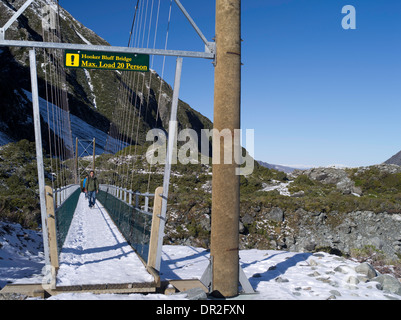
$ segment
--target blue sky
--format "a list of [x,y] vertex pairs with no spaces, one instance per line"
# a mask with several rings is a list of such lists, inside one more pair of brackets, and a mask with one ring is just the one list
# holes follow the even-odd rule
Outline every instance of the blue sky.
[[[381,163],[401,150],[401,18],[401,1],[391,0],[253,0],[249,1],[243,0],[242,7],[243,68],[242,73],[242,129],[255,129],[255,158],[269,163],[291,165],[322,166],[334,165],[361,166]],[[136,0],[90,1],[60,0],[60,4],[78,20],[101,36],[112,45],[121,46],[127,45]],[[214,70],[209,60],[184,58],[180,98],[213,121],[213,92]],[[168,49],[203,51],[203,44],[174,3],[173,5],[169,33]],[[215,0],[181,0],[182,3],[209,40],[214,36]],[[170,0],[162,0],[157,48],[163,48]],[[345,15],[341,12],[344,5],[353,5],[356,10],[356,30],[344,30],[340,24]],[[172,86],[176,59],[167,57],[164,77]],[[162,57],[154,60],[153,68],[161,75]]]

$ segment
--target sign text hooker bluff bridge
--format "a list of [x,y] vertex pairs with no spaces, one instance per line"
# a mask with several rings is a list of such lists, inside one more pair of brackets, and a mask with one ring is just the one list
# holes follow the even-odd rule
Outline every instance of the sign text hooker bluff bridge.
[[[54,50],[63,62],[57,65],[56,71],[60,73],[61,81],[65,73],[64,68],[77,68],[144,72],[149,71],[149,56],[173,56],[177,57],[169,127],[169,131],[163,186],[156,189],[154,193],[141,193],[111,185],[101,185],[98,198],[130,245],[135,249],[147,269],[155,278],[154,287],[160,286],[160,269],[173,150],[176,141],[177,113],[183,58],[199,58],[212,60],[215,68],[214,127],[219,132],[227,128],[232,132],[240,127],[241,61],[241,0],[216,0],[216,19],[215,42],[209,42],[179,0],[174,1],[204,43],[205,51],[201,52],[135,47],[120,47],[97,45],[62,43],[60,30],[56,27],[51,36],[43,36],[43,42],[14,40],[6,40],[6,31],[29,6],[39,1],[27,0],[0,30],[0,46],[31,48],[29,52],[36,149],[45,259],[49,272],[49,285],[54,292],[63,289],[56,286],[57,272],[59,265],[58,256],[67,233],[80,192],[79,185],[73,185],[54,188],[45,185],[40,119],[38,85],[36,57],[38,50]],[[234,160],[234,152],[240,148],[239,141],[232,139],[232,164],[221,163],[213,160],[211,246],[210,263],[200,280],[208,292],[218,296],[231,297],[238,295],[240,284],[244,293],[255,293],[239,264],[239,177],[236,173],[238,166]],[[225,154],[224,145],[220,144],[220,152],[213,152],[213,158]],[[55,13],[59,13],[58,1],[53,3]],[[149,209],[149,199],[153,199],[153,210]],[[140,198],[144,198],[144,206],[140,205]],[[127,219],[119,216],[122,211]],[[64,158],[72,157],[67,154]]]

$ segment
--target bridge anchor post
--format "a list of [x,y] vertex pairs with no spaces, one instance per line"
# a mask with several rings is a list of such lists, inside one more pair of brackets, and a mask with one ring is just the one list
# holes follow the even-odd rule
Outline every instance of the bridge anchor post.
[[39,108],[38,79],[37,81],[36,53],[34,48],[29,51],[31,83],[32,97],[35,138],[36,153],[37,163],[38,179],[40,202],[41,218],[43,239],[44,251],[45,262],[46,266],[50,266],[49,246],[48,242],[47,217],[45,191],[44,165],[43,158],[42,138],[41,133],[40,113]]

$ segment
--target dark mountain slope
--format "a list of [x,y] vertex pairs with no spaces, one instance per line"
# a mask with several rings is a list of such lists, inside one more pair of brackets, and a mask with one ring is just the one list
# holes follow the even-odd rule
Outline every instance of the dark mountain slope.
[[[139,81],[137,85],[133,86],[124,80],[128,78],[119,72],[112,71],[73,69],[67,69],[66,74],[68,102],[70,112],[105,133],[109,132],[111,121],[119,121],[113,118],[113,113],[118,114],[115,110],[121,91],[121,86],[130,88],[130,104],[128,108],[141,110],[138,142],[143,143],[148,130],[157,126],[167,130],[173,89],[167,83],[163,82],[161,92],[159,91],[161,79],[156,72],[149,72],[144,76],[145,86]],[[0,47],[0,133],[8,136],[10,141],[17,141],[21,139],[27,139],[33,142],[32,106],[24,97],[23,89],[31,91],[28,48],[8,48]],[[41,18],[42,6],[50,4],[51,0],[38,0],[31,5],[6,32],[6,40],[17,40],[43,41],[42,30]],[[95,45],[109,45],[105,40],[73,18],[68,12],[60,7],[60,18],[61,40],[65,42],[82,44],[89,43]],[[178,114],[179,128],[193,128],[199,133],[201,129],[213,127],[211,121],[185,103],[179,100],[179,110]],[[0,26],[4,24],[25,1],[21,0],[10,1],[6,0],[0,0]],[[41,98],[46,98],[45,75],[43,71],[44,56],[42,50],[37,50],[39,94]],[[47,124],[42,120],[42,130],[47,133]],[[156,120],[156,113],[161,117]],[[45,140],[43,147],[47,148]],[[120,85],[122,77],[124,81]]]

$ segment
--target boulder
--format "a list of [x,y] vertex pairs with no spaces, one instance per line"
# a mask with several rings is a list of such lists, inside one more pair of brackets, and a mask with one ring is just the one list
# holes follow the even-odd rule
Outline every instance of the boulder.
[[354,186],[354,182],[350,179],[351,178],[345,177],[336,184],[337,189],[338,189],[344,194],[351,194],[353,190]]
[[347,173],[344,169],[327,167],[322,167],[320,168],[315,168],[309,169],[303,172],[303,174],[306,174],[310,179],[318,181],[324,184],[335,184],[338,190],[339,190],[344,194],[350,194],[352,193],[358,195],[362,195],[362,188],[356,187],[354,182],[349,178]]
[[296,197],[300,198],[298,197],[303,197],[305,196],[305,192],[302,190],[297,192],[296,192],[290,195],[292,197]]
[[349,276],[347,280],[347,284],[348,283],[352,285],[355,285],[359,284],[360,280],[357,277],[353,276]]
[[271,211],[266,214],[267,218],[270,220],[277,222],[283,222],[284,218],[284,214],[283,210],[278,207],[274,207],[276,208],[272,208]]
[[335,272],[339,272],[343,274],[353,273],[354,269],[347,265],[341,265],[337,266],[334,270]]
[[207,231],[211,231],[211,217],[207,214],[203,214],[200,218],[200,219],[199,223],[202,228],[203,229]]
[[242,234],[246,231],[246,230],[243,223],[240,221],[239,222],[239,233]]
[[312,241],[307,241],[304,245],[303,247],[305,251],[310,252],[314,251],[316,247],[316,243]]
[[383,289],[383,291],[385,291],[399,295],[401,295],[401,285],[400,281],[395,278],[394,276],[388,274],[384,274],[376,277],[371,280],[371,281],[375,281],[380,283]]
[[366,276],[368,279],[372,279],[377,276],[377,272],[376,271],[369,263],[365,262],[363,263],[362,263],[355,268],[355,271]]
[[247,212],[242,218],[242,220],[241,218],[243,224],[248,225],[252,224],[254,222],[254,218],[250,215]]
[[325,184],[337,184],[347,178],[347,173],[342,169],[332,168],[328,168],[322,167],[324,168],[313,168],[305,171],[304,174],[306,174],[310,179],[314,180],[319,181]]

